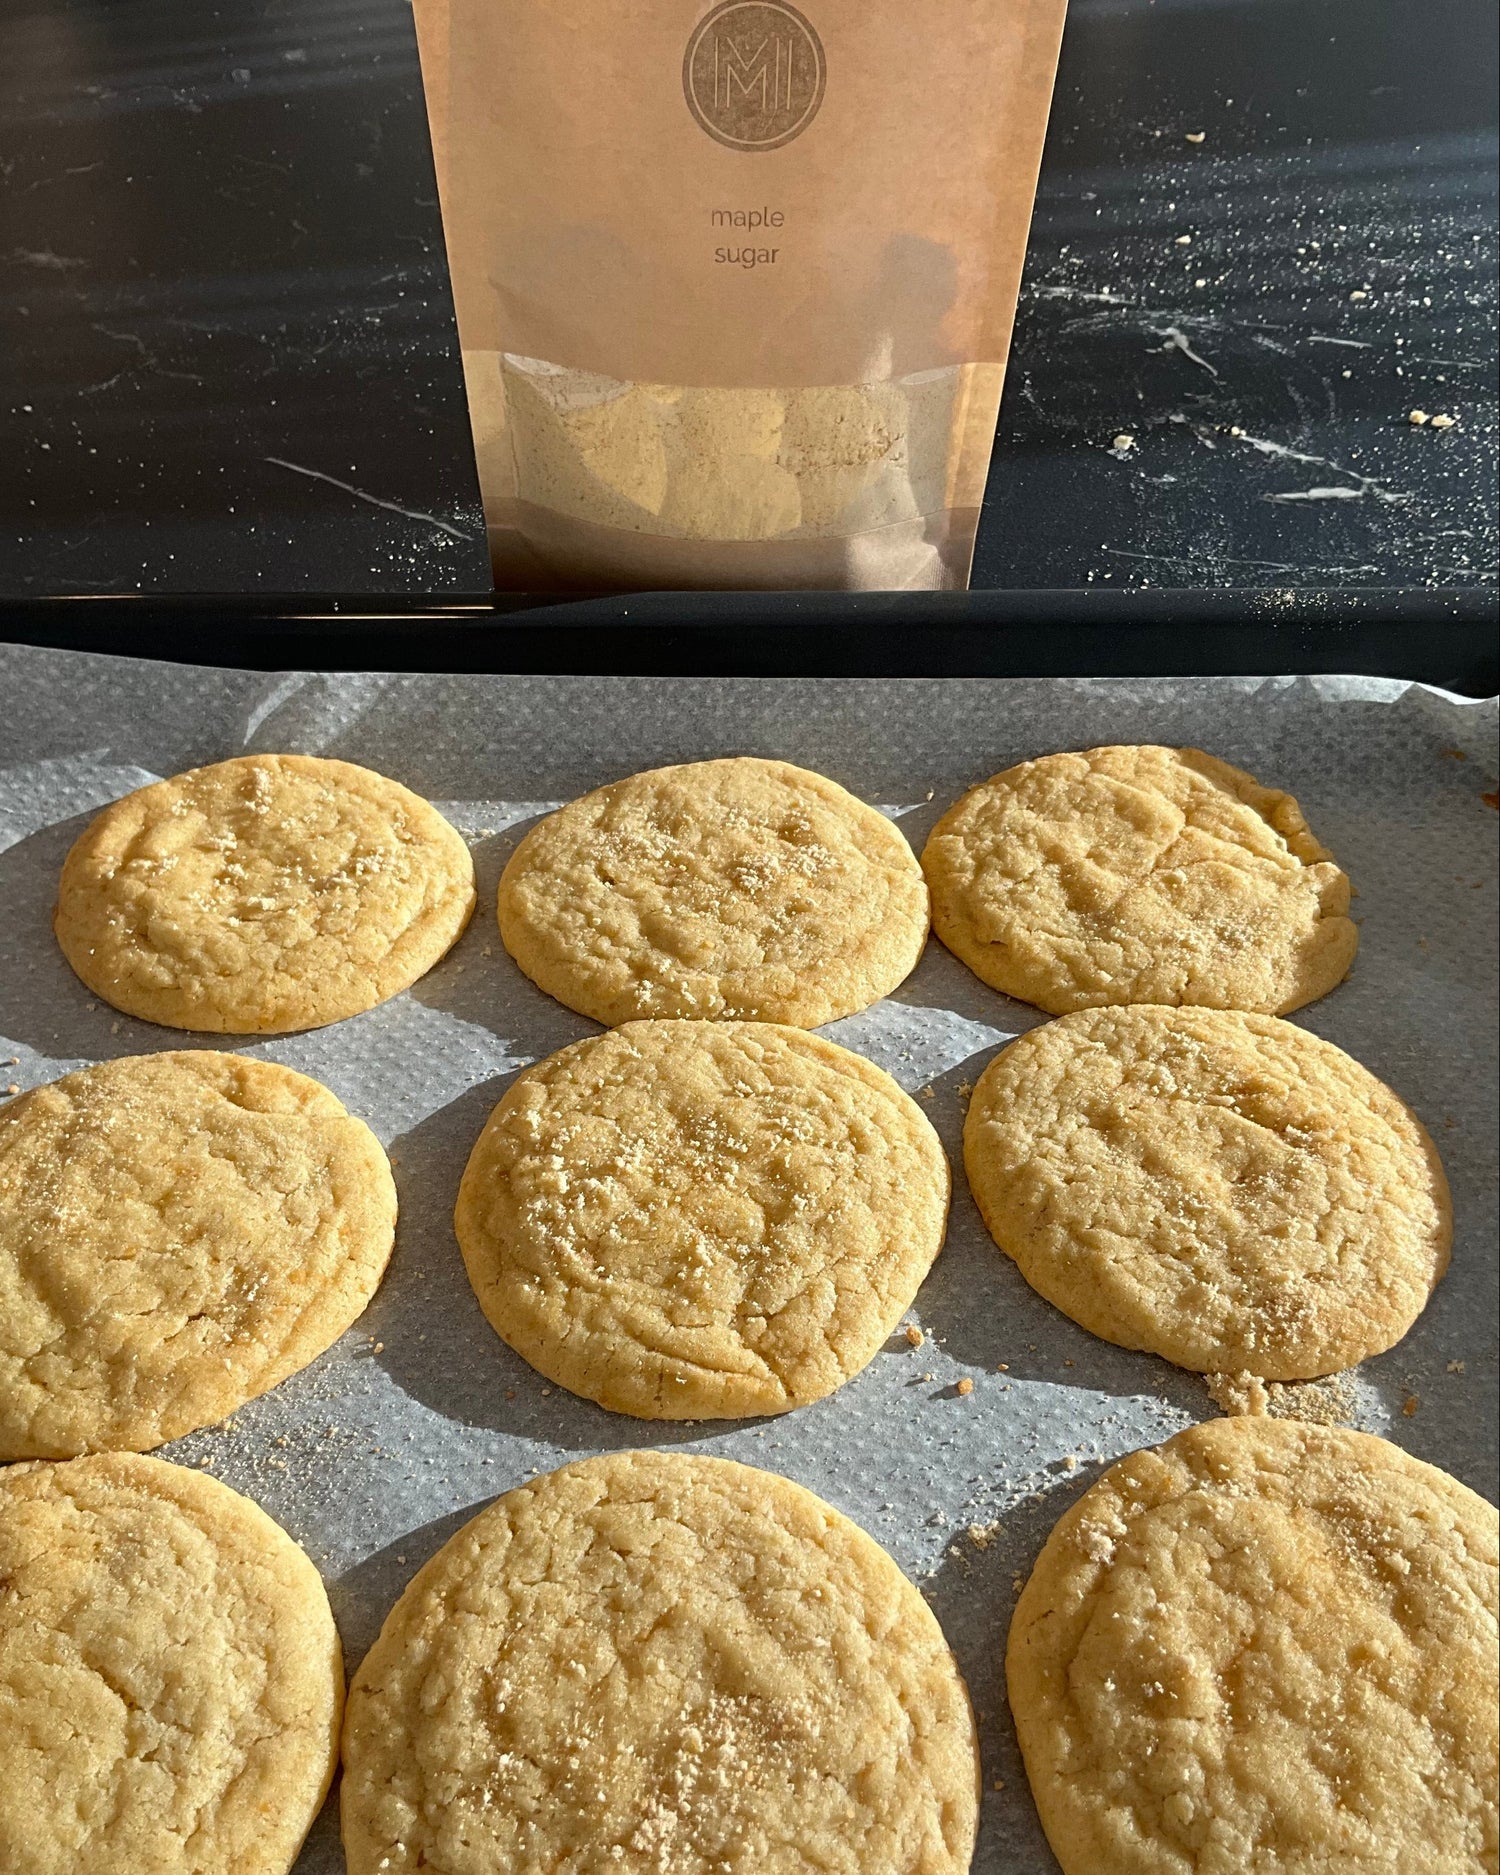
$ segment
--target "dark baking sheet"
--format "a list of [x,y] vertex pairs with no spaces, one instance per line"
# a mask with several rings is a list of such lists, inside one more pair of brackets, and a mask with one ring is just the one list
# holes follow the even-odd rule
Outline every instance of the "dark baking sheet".
[[1354,673],[1412,679],[1468,696],[1492,696],[1500,687],[1495,598],[1477,591],[1170,589],[1137,593],[1096,588],[1079,591],[977,591],[966,594],[651,594],[545,601],[522,597],[325,595],[66,598],[0,603],[0,640],[237,667],[681,675],[848,676],[1111,676]]

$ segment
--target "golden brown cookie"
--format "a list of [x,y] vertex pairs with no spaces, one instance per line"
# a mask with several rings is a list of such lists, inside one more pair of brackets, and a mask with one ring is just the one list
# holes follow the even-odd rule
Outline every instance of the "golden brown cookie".
[[451,947],[466,926],[475,902],[472,862],[463,839],[429,804],[392,780],[346,762],[303,756],[252,755],[187,772],[131,793],[104,810],[77,840],[63,868],[54,925],[66,959],[91,991],[125,1013],[168,1026],[235,1035],[314,1029],[367,1010],[418,981]]
[[809,1875],[960,1875],[969,1868],[978,1815],[978,1751],[966,1690],[933,1614],[883,1549],[838,1512],[793,1482],[718,1458],[632,1452],[579,1462],[504,1495],[451,1539],[411,1582],[353,1681],[344,1737],[343,1830],[350,1875],[483,1875],[566,1870],[583,1875]]
[[257,1506],[213,1478],[147,1457],[114,1454],[0,1470],[0,1867],[10,1875],[287,1875],[328,1789],[336,1762],[344,1686],[340,1644],[321,1580],[303,1551]]
[[0,1458],[59,1457],[100,1449],[147,1449],[220,1419],[306,1365],[332,1344],[366,1307],[383,1273],[393,1242],[397,1198],[388,1162],[374,1135],[318,1082],[274,1063],[195,1050],[119,1060],[69,1074],[0,1108]]
[[1448,1264],[1453,1225],[1448,1187],[1435,1147],[1418,1120],[1392,1092],[1337,1047],[1279,1019],[1226,1011],[1140,1007],[1081,1012],[1029,1032],[993,1060],[975,1088],[964,1135],[969,1184],[992,1235],[1041,1294],[1094,1334],[1201,1371],[1287,1380],[1329,1374],[1395,1345],[1415,1321]]
[[1494,1508],[1446,1474],[1367,1434],[1282,1420],[1239,1418],[1202,1424],[1116,1465],[1058,1522],[1014,1611],[1006,1660],[1010,1697],[1034,1798],[1064,1875],[1490,1875],[1496,1870],[1497,1516]]
[[952,1181],[932,1124],[891,1078],[861,1057],[805,1031],[767,1023],[637,1022],[563,1050],[513,1082],[474,1149],[461,1186],[454,1222],[474,1289],[495,1330],[548,1378],[611,1409],[647,1418],[722,1418],[774,1413],[824,1397],[867,1364],[910,1305],[942,1244]]
[[513,854],[500,881],[498,908],[502,940],[525,974],[567,1006],[610,1026],[638,1018],[754,1019],[814,1027],[866,1007],[899,985],[917,964],[928,930],[928,890],[905,838],[889,820],[826,778],[781,762],[738,757],[643,772],[584,796],[530,829]]
[[933,828],[922,861],[932,893],[934,927],[941,941],[991,987],[1057,1015],[1104,1004],[1192,1004],[1285,1014],[1324,995],[1345,977],[1355,957],[1359,934],[1349,918],[1350,882],[1309,830],[1295,799],[1198,750],[1127,745],[1049,756],[1010,769],[969,792]]

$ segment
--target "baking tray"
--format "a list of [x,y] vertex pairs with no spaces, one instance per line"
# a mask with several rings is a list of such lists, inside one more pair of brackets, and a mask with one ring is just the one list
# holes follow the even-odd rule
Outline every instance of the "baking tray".
[[[520,1067],[595,1029],[522,979],[497,940],[492,901],[500,866],[525,827],[549,806],[635,768],[739,751],[781,757],[824,771],[894,815],[918,849],[936,815],[972,782],[1030,754],[1115,740],[1199,744],[1294,792],[1355,881],[1364,945],[1349,981],[1296,1019],[1350,1051],[1409,1101],[1436,1136],[1452,1180],[1457,1228],[1453,1268],[1407,1340],[1341,1383],[1299,1395],[1306,1408],[1383,1432],[1493,1499],[1497,1491],[1495,707],[1379,678],[764,680],[320,674],[214,670],[16,646],[0,649],[0,1046],[23,1087],[99,1059],[184,1045],[182,1036],[122,1016],[93,1000],[63,964],[48,924],[62,855],[100,804],[156,776],[249,749],[324,753],[382,768],[435,800],[472,841],[481,907],[456,951],[410,992],[356,1019],[307,1035],[242,1045],[319,1077],[369,1121],[393,1154],[402,1207],[396,1255],[366,1316],[330,1353],[228,1422],[165,1449],[254,1497],[301,1541],[325,1574],[352,1670],[414,1570],[493,1495],[581,1454],[639,1446],[712,1451],[787,1474],[830,1499],[879,1539],[926,1594],[957,1651],[980,1717],[987,1793],[974,1875],[1036,1875],[1054,1868],[1030,1803],[1004,1699],[1000,1661],[1015,1590],[1057,1517],[1112,1459],[1217,1412],[1200,1378],[1092,1338],[1041,1301],[988,1239],[964,1187],[959,1146],[966,1094],[996,1049],[1043,1017],[988,990],[935,943],[896,995],[829,1032],[890,1070],[930,1113],[958,1172],[950,1237],[914,1311],[928,1338],[914,1350],[902,1336],[831,1399],[768,1423],[656,1425],[615,1417],[546,1383],[492,1334],[470,1293],[450,1224],[458,1178],[487,1114]],[[299,1862],[299,1875],[333,1875],[343,1866],[330,1807]]]

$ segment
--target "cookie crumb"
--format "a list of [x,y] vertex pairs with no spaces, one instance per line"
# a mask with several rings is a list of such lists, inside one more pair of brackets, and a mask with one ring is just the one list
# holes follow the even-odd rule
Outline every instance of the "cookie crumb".
[[1428,413],[1420,409],[1415,408],[1409,411],[1407,420],[1410,425],[1414,427],[1426,426],[1431,420]]
[[908,1325],[905,1330],[905,1339],[912,1348],[918,1348],[924,1345],[925,1339],[923,1331],[915,1325]]
[[1200,145],[1206,141],[1206,132],[1200,131],[1195,132],[1185,133],[1185,139],[1189,144]]
[[1420,1409],[1420,1395],[1412,1394],[1405,1399],[1402,1410],[1405,1417],[1413,1417]]
[[972,1378],[964,1377],[957,1382],[956,1392],[963,1397],[967,1397],[974,1392],[974,1383]]
[[1444,413],[1433,416],[1430,421],[1430,427],[1435,430],[1446,430],[1456,426],[1457,419],[1449,414]]
[[996,1539],[1000,1526],[998,1520],[989,1524],[973,1524],[968,1527],[967,1533],[969,1540],[974,1547],[981,1550],[989,1549]]
[[1211,1374],[1204,1376],[1209,1396],[1226,1416],[1267,1416],[1270,1411],[1270,1399],[1265,1383],[1255,1374],[1244,1372]]

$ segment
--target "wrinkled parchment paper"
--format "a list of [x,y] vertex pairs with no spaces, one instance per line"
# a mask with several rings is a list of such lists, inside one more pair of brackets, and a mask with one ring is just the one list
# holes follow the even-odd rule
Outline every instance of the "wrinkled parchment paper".
[[[580,1454],[647,1445],[712,1451],[787,1474],[831,1500],[880,1540],[928,1596],[958,1654],[982,1721],[986,1796],[976,1875],[1035,1875],[1055,1868],[1034,1817],[1007,1712],[1000,1664],[1013,1595],[1055,1520],[1108,1462],[1216,1412],[1200,1378],[1092,1338],[1040,1300],[988,1239],[962,1181],[960,1138],[966,1093],[996,1049],[1043,1017],[986,989],[936,943],[897,995],[829,1032],[885,1067],[927,1106],[959,1173],[949,1240],[914,1312],[928,1338],[915,1350],[901,1337],[835,1397],[773,1422],[658,1426],[617,1417],[545,1383],[491,1332],[471,1295],[450,1224],[457,1183],[486,1115],[519,1068],[594,1030],[524,980],[499,945],[492,904],[501,864],[526,825],[554,804],[641,767],[737,752],[778,756],[825,772],[895,816],[918,850],[938,814],[968,785],[1028,755],[1107,742],[1195,743],[1293,792],[1355,882],[1364,943],[1350,981],[1296,1019],[1345,1048],[1400,1092],[1433,1131],[1452,1178],[1457,1230],[1452,1270],[1405,1343],[1355,1373],[1336,1402],[1352,1422],[1383,1433],[1492,1498],[1496,1495],[1496,898],[1495,707],[1373,679],[786,681],[256,674],[0,647],[0,1062],[0,1083],[28,1087],[95,1060],[185,1045],[183,1036],[117,1014],[91,998],[65,965],[49,930],[56,880],[66,848],[100,805],[155,778],[247,750],[328,754],[376,767],[432,798],[472,842],[481,908],[455,952],[410,992],[367,1014],[317,1033],[241,1045],[322,1079],[376,1130],[394,1159],[402,1207],[396,1254],[366,1317],[325,1357],[221,1426],[165,1449],[255,1498],[303,1543],[326,1577],[352,1671],[412,1572],[493,1495]],[[337,1875],[343,1865],[331,1806],[298,1864],[299,1875]]]

